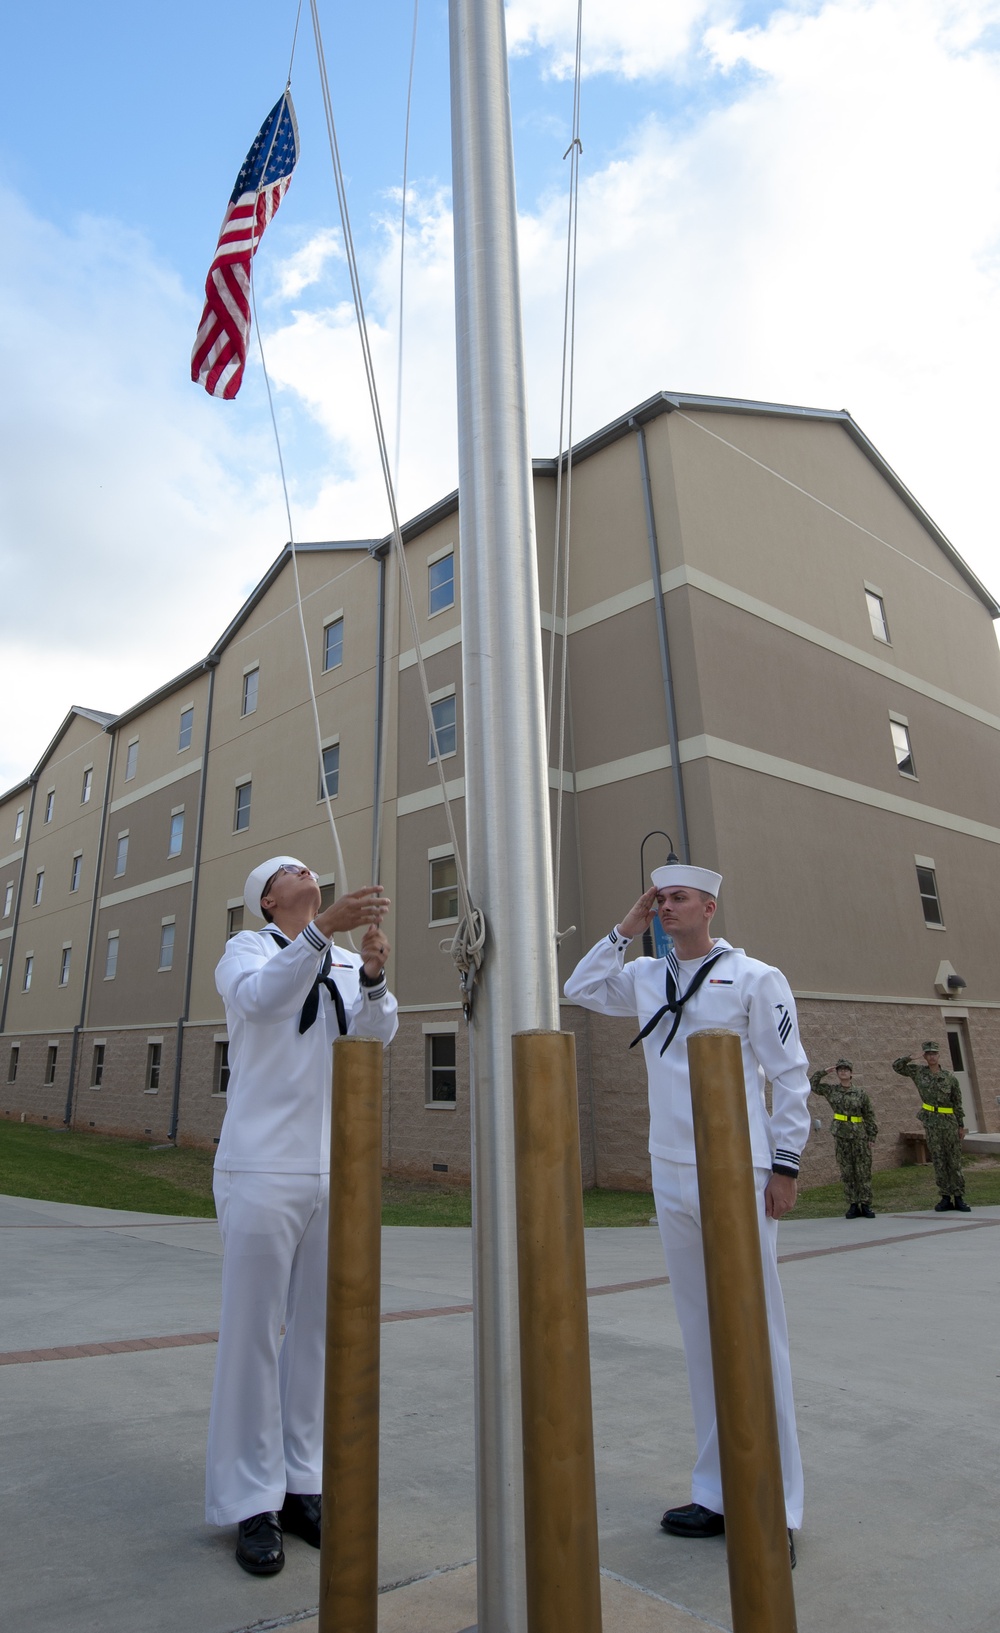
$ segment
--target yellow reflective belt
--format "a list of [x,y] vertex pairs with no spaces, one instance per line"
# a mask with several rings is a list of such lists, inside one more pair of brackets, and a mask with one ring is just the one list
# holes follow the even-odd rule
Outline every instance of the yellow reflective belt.
[[941,1107],[922,1102],[922,1109],[944,1115],[954,1115],[954,1107]]
[[834,1120],[837,1121],[855,1123],[862,1123],[864,1119],[860,1116],[834,1113]]

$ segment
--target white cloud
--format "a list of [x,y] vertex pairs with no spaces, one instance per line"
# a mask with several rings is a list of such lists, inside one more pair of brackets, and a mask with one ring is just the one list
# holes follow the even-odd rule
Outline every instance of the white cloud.
[[345,260],[339,229],[330,228],[321,231],[310,237],[300,250],[281,263],[278,274],[278,295],[285,300],[295,300],[304,290],[320,281],[330,260]]
[[[706,22],[727,16],[734,8],[724,0],[632,0],[588,0],[583,9],[582,64],[585,75],[608,71],[632,80],[654,77],[676,68],[695,47]],[[507,0],[506,21],[508,44],[511,54],[524,55],[537,50],[547,59],[547,71],[558,79],[573,76],[578,6],[570,0]]]

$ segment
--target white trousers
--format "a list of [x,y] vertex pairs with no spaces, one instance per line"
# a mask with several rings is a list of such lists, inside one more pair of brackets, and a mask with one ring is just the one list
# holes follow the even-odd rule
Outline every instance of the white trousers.
[[[674,1163],[652,1156],[651,1163],[657,1218],[685,1352],[697,1446],[697,1458],[692,1477],[692,1500],[717,1513],[724,1512],[720,1467],[697,1173],[695,1165]],[[787,1523],[793,1530],[801,1527],[803,1504],[803,1473],[796,1431],[786,1319],[777,1263],[777,1221],[764,1216],[764,1191],[770,1175],[767,1170],[754,1170],[755,1175],[765,1292]]]
[[219,1341],[209,1424],[206,1476],[206,1519],[211,1525],[230,1525],[261,1512],[281,1509],[286,1492],[317,1493],[321,1490],[327,1246],[329,1187],[328,1176],[216,1171],[214,1191],[223,1246],[222,1300]]

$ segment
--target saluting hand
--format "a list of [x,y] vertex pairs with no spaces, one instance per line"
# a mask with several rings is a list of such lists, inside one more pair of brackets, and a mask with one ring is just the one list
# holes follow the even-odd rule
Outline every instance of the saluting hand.
[[620,922],[618,928],[625,937],[631,938],[648,929],[657,911],[659,896],[658,888],[654,886],[644,893]]
[[314,922],[323,936],[332,937],[336,932],[358,929],[367,924],[376,929],[386,914],[391,904],[380,885],[370,885],[345,894],[317,915]]

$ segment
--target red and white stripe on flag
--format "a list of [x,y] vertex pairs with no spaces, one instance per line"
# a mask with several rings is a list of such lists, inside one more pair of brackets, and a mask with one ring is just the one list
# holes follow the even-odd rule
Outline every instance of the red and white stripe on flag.
[[192,355],[191,377],[211,395],[228,399],[234,398],[242,382],[251,328],[250,265],[266,225],[276,212],[288,186],[290,176],[257,194],[246,194],[228,208],[205,286],[206,300]]

